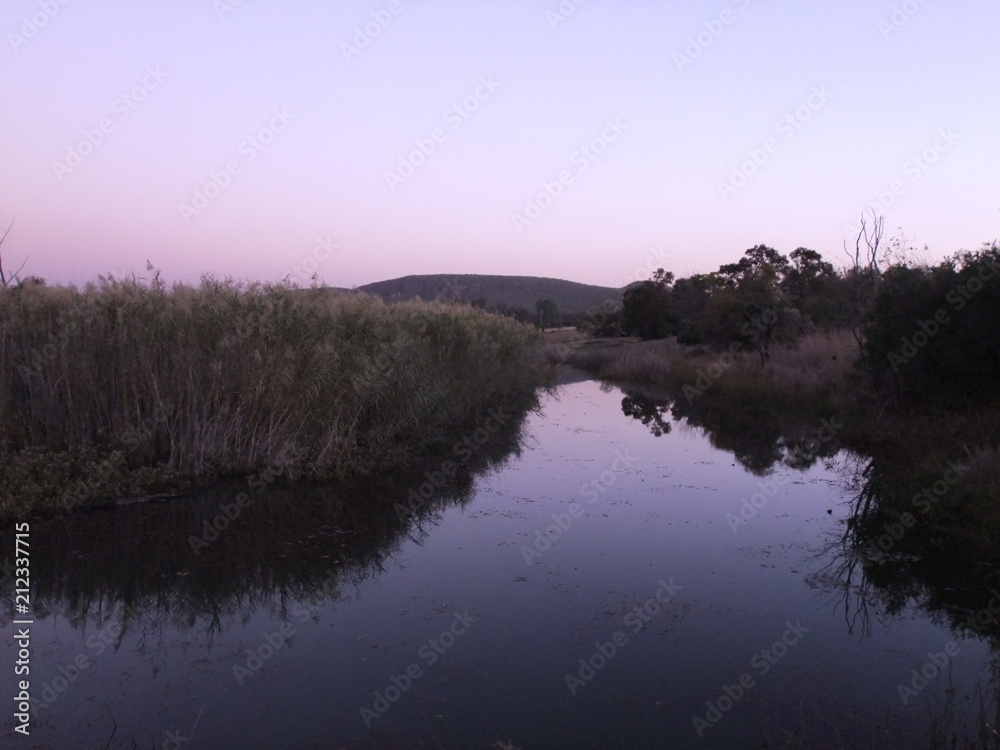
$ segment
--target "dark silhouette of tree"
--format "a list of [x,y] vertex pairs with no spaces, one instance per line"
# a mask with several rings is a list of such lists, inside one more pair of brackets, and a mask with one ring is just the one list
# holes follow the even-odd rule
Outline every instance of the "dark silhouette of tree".
[[656,271],[650,280],[631,284],[623,294],[622,327],[626,334],[639,336],[644,339],[659,339],[676,333],[676,322],[671,312],[671,286],[674,280],[674,274],[661,268]]
[[823,260],[821,254],[816,251],[800,247],[789,254],[791,264],[786,270],[782,285],[784,290],[802,316],[803,333],[811,325],[827,327],[836,325],[846,320],[847,307],[842,298],[842,290],[841,280],[833,265]]
[[976,252],[964,252],[934,266],[892,265],[882,272],[869,317],[862,331],[864,361],[871,372],[876,386],[886,400],[895,398],[916,403],[932,399],[954,407],[971,406],[993,397],[1000,372],[1000,257],[1000,245],[993,243]]
[[557,311],[557,304],[552,300],[547,298],[545,299],[540,299],[536,301],[536,308],[538,324],[539,328],[547,328],[555,326]]

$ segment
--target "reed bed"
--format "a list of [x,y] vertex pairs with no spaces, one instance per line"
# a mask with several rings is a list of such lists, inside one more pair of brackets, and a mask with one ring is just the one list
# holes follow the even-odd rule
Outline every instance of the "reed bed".
[[82,289],[25,284],[0,290],[0,516],[41,506],[65,507],[150,488],[155,480],[249,474],[269,470],[291,478],[319,479],[382,471],[401,465],[455,437],[456,426],[494,404],[532,396],[542,377],[537,355],[541,335],[530,326],[464,306],[418,302],[387,305],[372,296],[202,278],[201,284],[165,286],[156,275],[151,283],[105,279]]

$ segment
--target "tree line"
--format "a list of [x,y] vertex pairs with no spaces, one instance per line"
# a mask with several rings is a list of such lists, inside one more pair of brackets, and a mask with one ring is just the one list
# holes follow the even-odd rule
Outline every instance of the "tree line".
[[862,222],[852,262],[838,271],[815,250],[799,247],[786,256],[763,244],[747,249],[738,261],[721,265],[716,271],[678,279],[670,272],[659,268],[650,279],[630,285],[624,293],[620,313],[621,332],[648,340],[676,336],[679,343],[723,348],[737,344],[741,350],[755,351],[765,366],[774,344],[792,345],[803,336],[819,330],[851,329],[858,344],[858,366],[869,372],[873,388],[880,397],[912,401],[933,397],[960,403],[989,396],[1000,371],[1000,286],[997,282],[1000,247],[995,241],[974,252],[964,251],[933,265],[909,260],[899,240],[889,245],[890,259],[882,242],[882,220],[872,223]]

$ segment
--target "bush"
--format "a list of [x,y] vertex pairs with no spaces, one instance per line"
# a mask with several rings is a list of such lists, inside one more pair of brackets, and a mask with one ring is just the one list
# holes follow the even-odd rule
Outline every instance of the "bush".
[[965,253],[933,267],[895,265],[886,270],[879,285],[871,320],[866,331],[866,358],[879,386],[888,389],[902,400],[913,402],[933,398],[960,406],[979,402],[993,393],[1000,366],[1000,285],[997,272],[1000,261],[1000,246],[993,244],[976,253]]

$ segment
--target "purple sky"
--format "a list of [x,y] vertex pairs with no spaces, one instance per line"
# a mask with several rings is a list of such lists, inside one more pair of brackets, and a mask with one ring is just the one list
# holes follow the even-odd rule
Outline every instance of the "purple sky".
[[485,273],[551,276],[617,287],[661,265],[681,276],[712,270],[760,242],[786,253],[805,245],[836,262],[861,210],[881,200],[888,234],[902,232],[932,260],[997,239],[1000,216],[1000,5],[993,0],[806,3],[748,0],[677,3],[552,0],[535,2],[172,0],[7,0],[0,15],[3,44],[0,83],[0,230],[16,220],[3,249],[5,264],[56,282],[80,284],[106,273],[144,275],[147,259],[169,280],[196,280],[202,272],[271,282],[315,270],[326,284],[347,287],[413,273]]

